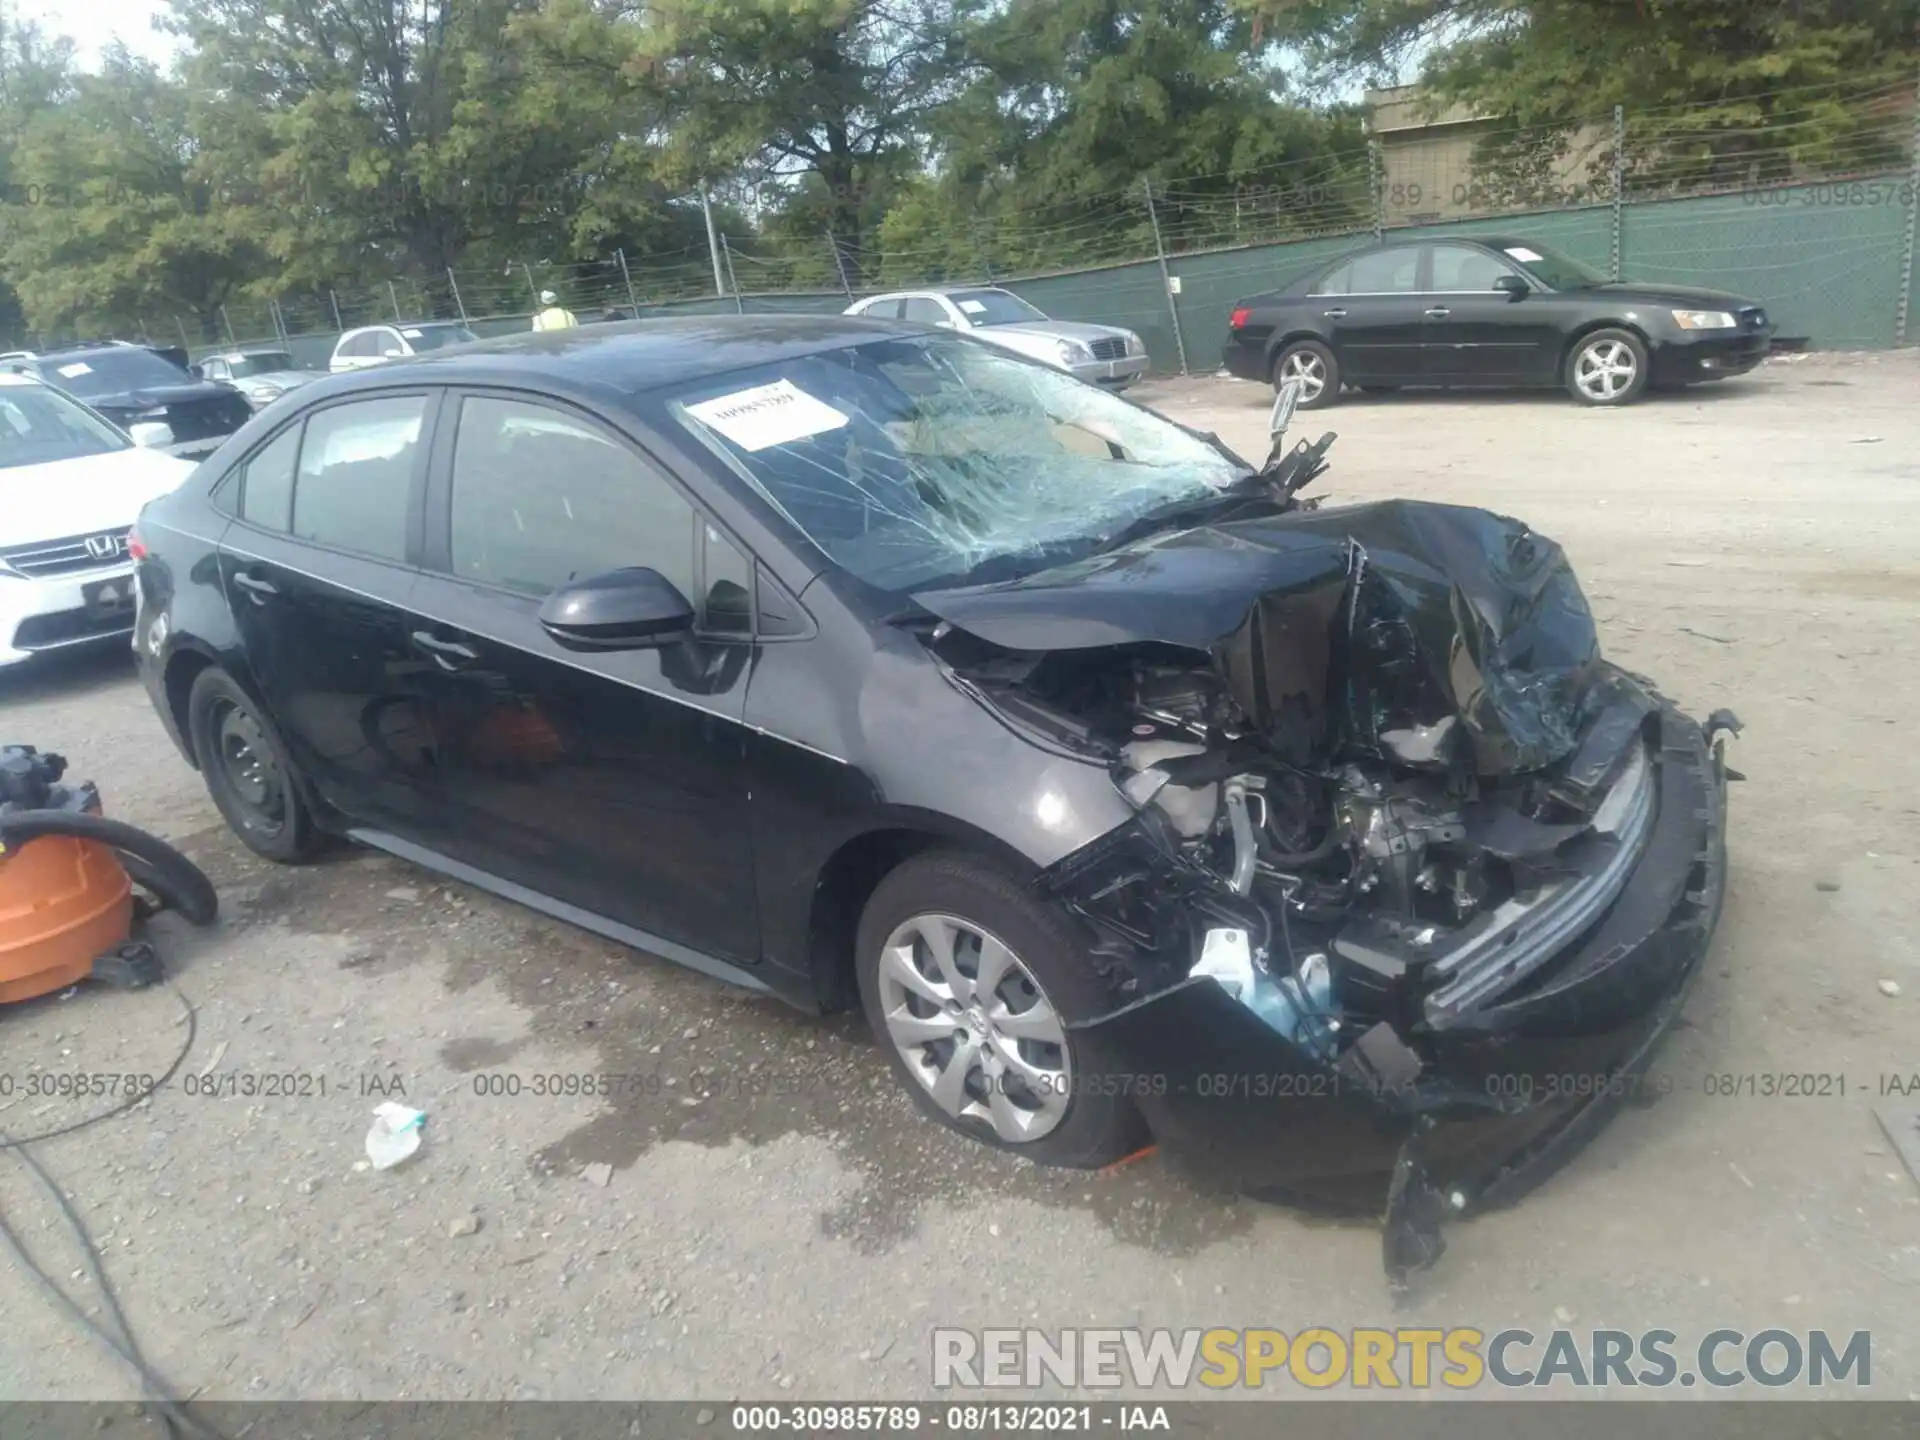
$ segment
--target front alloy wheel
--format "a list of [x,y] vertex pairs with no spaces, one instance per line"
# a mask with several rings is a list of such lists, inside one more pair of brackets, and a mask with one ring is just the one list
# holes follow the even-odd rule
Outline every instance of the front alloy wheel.
[[1065,907],[1035,894],[1030,879],[978,854],[933,849],[905,859],[881,879],[863,909],[855,945],[855,971],[862,1008],[891,1068],[923,1114],[973,1139],[1048,1164],[1080,1168],[1103,1166],[1139,1149],[1148,1133],[1133,1098],[1140,1093],[1097,1036],[1068,1024],[1073,1017],[1104,1015],[1118,1003],[1108,982],[1089,960],[1087,937]]
[[1644,346],[1636,336],[1624,330],[1608,329],[1587,336],[1576,346],[1568,365],[1568,387],[1576,400],[1589,405],[1617,405],[1631,402],[1643,392],[1648,382],[1648,358]]
[[1059,1124],[1071,1093],[1070,1061],[1060,1017],[1032,973],[1005,943],[976,926],[951,915],[921,914],[898,925],[884,943],[878,973],[880,1001],[887,1034],[909,1071],[944,1115],[959,1123],[985,1123],[1003,1143],[1017,1144],[1042,1138]]

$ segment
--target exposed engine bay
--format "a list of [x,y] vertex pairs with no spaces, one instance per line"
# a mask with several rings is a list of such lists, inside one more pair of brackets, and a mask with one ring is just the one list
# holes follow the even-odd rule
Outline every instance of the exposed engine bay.
[[[1510,992],[1547,964],[1615,898],[1652,825],[1654,783],[1646,733],[1659,701],[1639,683],[1600,661],[1590,614],[1560,550],[1512,520],[1454,507],[1392,503],[1233,528],[1242,554],[1271,541],[1272,585],[1198,656],[1195,631],[1166,630],[1132,644],[1026,651],[981,638],[995,624],[1020,640],[1009,586],[995,593],[996,617],[943,631],[934,643],[957,679],[1028,736],[1105,761],[1141,820],[1132,842],[1093,847],[1070,867],[1089,919],[1166,967],[1133,980],[1150,987],[1195,973],[1211,975],[1296,1043],[1326,1057],[1374,1024],[1444,1028],[1491,994]],[[1152,557],[1167,566],[1182,536]]]
[[[1513,1197],[1601,1123],[1624,1070],[1641,1065],[1676,1017],[1724,895],[1722,732],[1740,728],[1726,711],[1697,725],[1640,679],[1602,660],[1591,612],[1562,550],[1518,521],[1470,507],[1401,501],[1323,509],[1292,497],[1320,466],[1329,438],[1268,464],[1271,496],[1020,580],[917,595],[939,622],[924,638],[951,680],[1029,742],[1106,768],[1135,817],[1051,867],[1039,884],[1085,921],[1112,1009],[1082,1021],[1154,1080],[1144,1100],[1157,1135],[1178,1126],[1246,1189],[1325,1194],[1370,1163],[1387,1172],[1385,1260],[1396,1285],[1440,1254],[1439,1217]],[[1581,1067],[1592,1088],[1536,1104],[1532,1078]]]
[[1140,831],[1164,863],[1143,864],[1143,847],[1120,844],[1077,865],[1104,873],[1090,892],[1089,917],[1165,963],[1163,974],[1134,977],[1149,987],[1192,974],[1209,974],[1296,1043],[1329,1059],[1371,1024],[1443,1025],[1479,997],[1516,985],[1577,933],[1612,899],[1651,822],[1651,768],[1639,730],[1653,703],[1623,676],[1603,687],[1614,711],[1586,766],[1515,776],[1485,776],[1459,766],[1332,754],[1319,761],[1283,759],[1212,670],[1147,653],[1118,657],[1109,651],[1072,658],[978,655],[955,670],[1016,723],[1048,726],[1056,740],[1110,756],[1116,782],[1141,815]]

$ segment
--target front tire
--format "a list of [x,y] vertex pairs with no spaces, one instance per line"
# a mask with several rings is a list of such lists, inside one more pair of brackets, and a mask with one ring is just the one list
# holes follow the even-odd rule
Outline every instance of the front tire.
[[923,1113],[972,1138],[1053,1166],[1096,1169],[1139,1149],[1147,1136],[1118,1075],[1084,1034],[1067,1031],[1063,1016],[1096,1013],[1105,1003],[1100,986],[1084,958],[1084,946],[1065,913],[1036,899],[1001,868],[969,854],[937,852],[912,858],[886,876],[867,903],[857,938],[856,971],[863,1007],[882,1050]]
[[1569,354],[1564,379],[1570,394],[1580,403],[1596,406],[1616,406],[1632,403],[1645,392],[1650,376],[1649,358],[1644,342],[1630,330],[1608,327],[1580,337]]
[[251,697],[219,667],[209,666],[195,680],[188,699],[189,736],[212,801],[237,836],[254,852],[278,863],[304,863],[325,850],[327,838],[317,829],[284,745]]
[[1273,362],[1272,383],[1277,394],[1289,380],[1298,380],[1302,386],[1298,409],[1324,408],[1338,402],[1341,383],[1339,362],[1331,349],[1317,340],[1301,340],[1288,345]]

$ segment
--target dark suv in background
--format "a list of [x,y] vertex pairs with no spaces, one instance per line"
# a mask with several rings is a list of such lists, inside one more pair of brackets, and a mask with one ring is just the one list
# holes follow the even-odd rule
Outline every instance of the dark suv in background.
[[233,385],[198,378],[158,350],[120,341],[37,354],[8,361],[8,366],[74,396],[130,434],[144,446],[195,460],[208,454],[252,416],[252,406]]

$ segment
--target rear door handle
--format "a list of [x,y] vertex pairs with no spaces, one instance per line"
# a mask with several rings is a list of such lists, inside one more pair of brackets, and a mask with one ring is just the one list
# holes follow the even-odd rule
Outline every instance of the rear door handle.
[[1324,311],[1323,314],[1326,318],[1344,318],[1348,313],[1346,309],[1342,308],[1336,308]]
[[264,603],[264,598],[277,594],[277,588],[267,581],[244,573],[236,573],[233,578],[234,584],[246,591],[255,598],[256,603]]
[[471,662],[478,659],[477,653],[469,647],[458,643],[442,640],[425,631],[412,632],[411,638],[416,645],[432,654],[436,662],[444,669],[453,670],[462,662]]
[[1450,309],[1445,307],[1434,307],[1428,309],[1424,312],[1427,317],[1436,318],[1443,318],[1450,315]]

